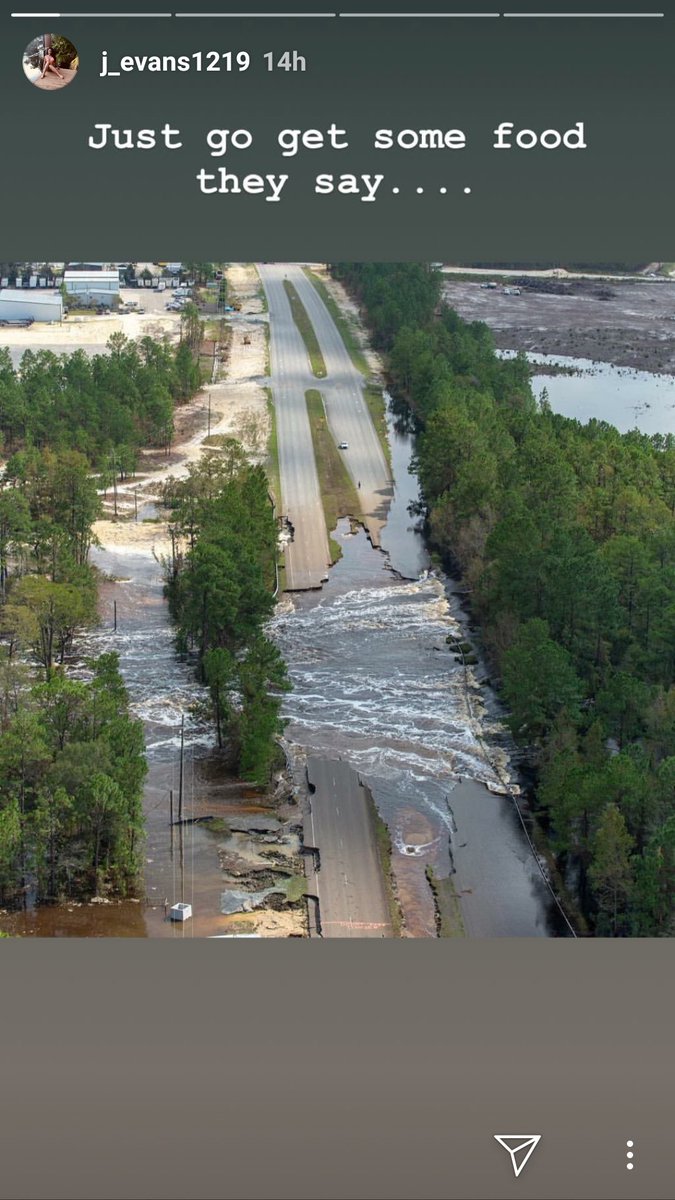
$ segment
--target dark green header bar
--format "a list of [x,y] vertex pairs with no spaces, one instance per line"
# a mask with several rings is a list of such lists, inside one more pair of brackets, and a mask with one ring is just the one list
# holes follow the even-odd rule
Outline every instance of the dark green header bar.
[[[404,5],[353,7],[340,14],[317,5],[262,4],[259,10],[190,14],[174,11],[42,15],[6,14],[2,20],[4,64],[1,82],[4,241],[11,257],[83,257],[360,258],[641,261],[674,258],[672,229],[674,92],[672,5],[640,13],[604,5],[585,13],[435,6],[409,13]],[[76,77],[66,86],[44,91],[24,76],[23,50],[45,30],[67,37],[78,50]]]

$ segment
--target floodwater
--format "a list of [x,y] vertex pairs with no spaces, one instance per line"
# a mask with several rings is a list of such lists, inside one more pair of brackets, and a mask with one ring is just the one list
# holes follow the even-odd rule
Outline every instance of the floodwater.
[[[575,370],[575,375],[536,373],[531,380],[534,394],[539,399],[545,388],[552,411],[585,423],[592,419],[608,422],[624,433],[636,428],[647,435],[675,433],[675,377],[571,357],[528,353],[527,358],[531,363],[565,367]],[[514,352],[504,351],[502,356],[509,357]]]
[[[417,479],[410,472],[413,432],[389,409],[389,431],[396,486],[380,550],[373,549],[363,531],[352,533],[346,520],[337,527],[343,554],[322,591],[282,598],[270,628],[286,659],[295,690],[284,697],[287,747],[299,778],[308,752],[345,759],[362,774],[391,833],[393,866],[408,935],[435,936],[434,904],[425,872],[430,865],[439,877],[452,876],[469,936],[553,936],[565,932],[508,790],[515,781],[509,760],[510,744],[500,723],[498,706],[478,667],[466,668],[450,653],[447,636],[467,638],[467,621],[450,581],[432,572],[416,516],[408,508],[419,499]],[[144,793],[146,827],[143,896],[134,901],[28,909],[1,919],[7,932],[41,936],[204,936],[227,933],[238,896],[225,888],[218,849],[240,856],[247,830],[259,815],[271,820],[258,797],[227,776],[214,750],[212,730],[198,716],[203,695],[190,664],[177,658],[163,590],[161,565],[153,555],[150,538],[95,548],[91,558],[110,578],[100,589],[100,626],[78,646],[82,674],[84,657],[116,649],[134,712],[144,723],[149,770]],[[170,793],[178,817],[181,716],[185,715],[183,817],[223,817],[231,828],[235,816],[244,830],[224,844],[210,823],[170,826]],[[179,900],[193,905],[193,920],[178,924],[166,919],[166,908]],[[150,507],[139,518],[155,515]]]
[[391,832],[393,867],[408,934],[435,937],[434,906],[425,870],[430,865],[441,878],[453,874],[467,934],[477,936],[548,936],[561,931],[550,896],[507,789],[511,780],[506,737],[495,716],[496,700],[451,654],[446,637],[464,635],[465,619],[448,581],[429,571],[429,562],[416,518],[407,509],[418,497],[417,479],[409,473],[412,450],[412,433],[396,422],[390,408],[389,424],[396,488],[380,551],[373,549],[363,532],[351,533],[348,522],[341,522],[336,534],[344,553],[321,592],[285,597],[271,627],[286,660],[295,689],[284,698],[287,743],[294,758],[302,763],[309,753],[344,759],[360,772]]
[[[39,936],[206,936],[227,931],[227,919],[222,916],[223,875],[218,855],[220,835],[210,822],[170,826],[172,791],[174,820],[179,817],[181,717],[185,717],[182,818],[208,817],[245,820],[264,812],[257,797],[224,773],[215,753],[212,729],[193,711],[203,696],[192,665],[177,658],[163,590],[162,567],[145,544],[93,548],[92,561],[115,581],[103,582],[99,594],[100,626],[81,640],[77,650],[82,659],[113,650],[118,652],[133,714],[143,721],[149,770],[144,790],[145,833],[143,894],[138,900],[40,907],[10,914],[1,923],[6,932]],[[193,920],[178,923],[166,919],[165,909],[180,900],[193,905]],[[74,673],[87,677],[83,664]],[[114,626],[114,602],[117,606],[117,630]],[[138,516],[147,516],[152,506],[147,506]]]

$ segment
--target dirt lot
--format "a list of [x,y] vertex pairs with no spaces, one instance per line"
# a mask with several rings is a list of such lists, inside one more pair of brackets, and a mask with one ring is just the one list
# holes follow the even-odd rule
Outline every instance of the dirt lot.
[[71,353],[80,348],[90,357],[105,352],[109,337],[116,332],[121,332],[131,339],[144,336],[161,337],[167,333],[172,340],[178,337],[180,326],[180,314],[165,311],[169,298],[166,292],[156,293],[149,289],[123,289],[121,295],[124,302],[135,299],[145,310],[144,314],[119,314],[70,316],[61,323],[46,323],[38,322],[27,328],[0,327],[0,346],[9,346],[14,366],[18,366],[25,350],[49,350],[56,354]]
[[[139,503],[159,498],[159,486],[170,477],[179,478],[185,475],[190,464],[196,462],[204,453],[209,395],[211,400],[211,436],[235,437],[241,444],[252,462],[265,463],[270,432],[270,419],[264,387],[267,368],[267,317],[259,297],[260,283],[255,267],[247,264],[235,264],[228,269],[229,294],[241,303],[241,310],[230,319],[231,332],[226,359],[215,383],[206,385],[191,403],[176,410],[176,437],[169,456],[158,450],[143,450],[137,476],[127,484],[118,485],[117,506],[119,514],[126,517],[134,510],[134,492],[137,490]],[[120,528],[123,541],[148,541],[143,525],[125,523],[108,531],[106,541],[115,540]],[[151,526],[151,538],[158,540],[160,528],[165,535],[165,526]],[[104,507],[107,517],[111,514],[112,498],[109,491]],[[111,526],[108,520],[95,527],[98,536],[103,535],[99,526]]]
[[270,420],[264,388],[269,371],[268,352],[268,318],[264,309],[260,279],[253,264],[232,264],[226,269],[230,299],[241,303],[241,311],[231,318],[231,335],[226,372],[219,399],[221,419],[217,432],[235,437],[240,441],[253,461],[261,462],[265,460],[270,432]]
[[[520,296],[503,295],[502,284],[496,289],[482,288],[478,282],[445,282],[444,293],[447,302],[466,319],[485,321],[494,332],[498,347],[574,356],[652,371],[675,374],[675,282],[636,282],[579,280],[574,282],[540,281],[523,287]],[[557,290],[551,291],[538,290],[545,287]]]

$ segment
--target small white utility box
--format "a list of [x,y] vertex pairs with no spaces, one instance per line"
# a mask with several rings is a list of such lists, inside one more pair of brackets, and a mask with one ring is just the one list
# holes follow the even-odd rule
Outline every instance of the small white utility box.
[[170,919],[176,921],[186,921],[192,917],[192,906],[187,903],[180,902],[173,905],[170,910]]

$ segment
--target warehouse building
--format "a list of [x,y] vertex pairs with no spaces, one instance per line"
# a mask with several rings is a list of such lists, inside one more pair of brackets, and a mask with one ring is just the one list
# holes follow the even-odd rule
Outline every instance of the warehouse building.
[[81,306],[104,304],[112,308],[114,300],[119,299],[120,287],[119,272],[115,270],[73,270],[67,269],[64,274],[65,288],[69,295],[76,297]]
[[63,315],[63,304],[60,292],[34,289],[23,289],[5,288],[0,290],[0,321],[11,321],[32,320],[40,322],[61,322]]

